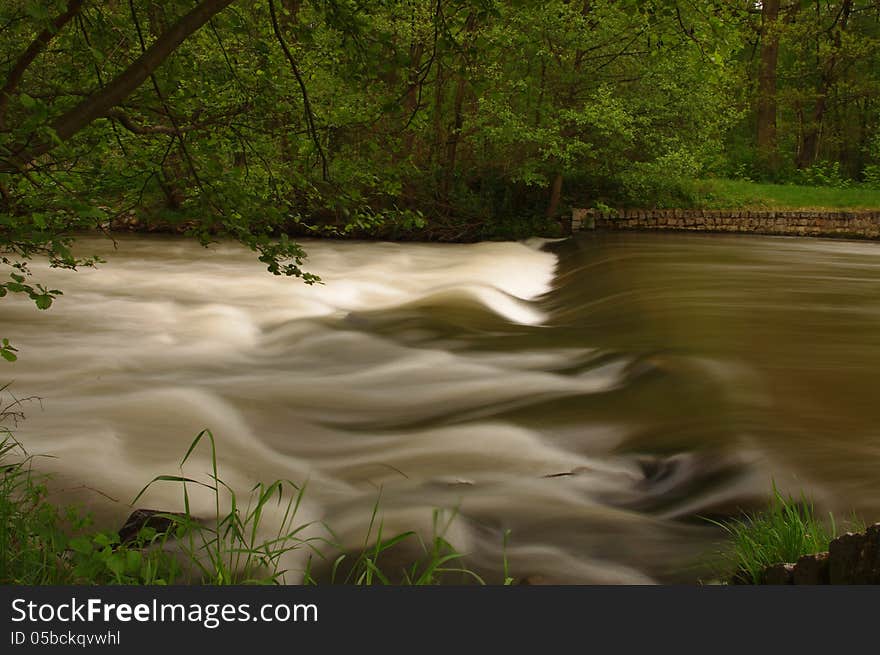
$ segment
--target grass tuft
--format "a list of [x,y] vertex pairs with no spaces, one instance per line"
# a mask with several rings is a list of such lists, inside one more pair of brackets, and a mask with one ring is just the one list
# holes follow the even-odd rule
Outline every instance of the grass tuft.
[[[782,563],[794,563],[802,556],[827,551],[830,541],[837,536],[837,526],[833,515],[829,514],[828,524],[824,523],[816,516],[814,506],[803,494],[798,498],[783,495],[774,484],[770,503],[767,509],[761,512],[725,522],[710,520],[710,522],[723,528],[732,540],[732,551],[725,556],[726,564],[732,573],[753,584],[761,584],[764,570],[771,565]],[[860,523],[853,517],[852,524]]]
[[[386,585],[420,586],[467,582],[485,585],[485,581],[476,573],[464,566],[465,557],[444,537],[457,515],[457,510],[450,513],[434,509],[433,516],[432,538],[427,543],[416,531],[407,531],[383,539],[383,525],[379,517],[379,499],[373,506],[371,519],[361,552],[352,557],[342,553],[333,561],[328,581],[332,584],[371,585],[377,584]],[[388,568],[383,561],[394,547],[406,545],[416,544],[418,555],[414,557],[409,565]],[[308,573],[305,578],[306,584],[320,584],[318,580]],[[373,540],[374,529],[376,534]]]

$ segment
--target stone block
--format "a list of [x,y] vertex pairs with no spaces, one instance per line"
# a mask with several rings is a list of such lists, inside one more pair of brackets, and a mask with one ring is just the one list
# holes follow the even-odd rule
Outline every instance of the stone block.
[[766,585],[788,585],[793,584],[795,565],[786,563],[774,565],[766,569],[763,574],[762,583]]
[[829,583],[829,553],[820,553],[812,555],[806,555],[800,558],[795,564],[793,575],[793,584],[798,585],[825,585]]
[[861,552],[866,538],[864,534],[847,533],[832,541],[829,547],[829,584],[856,584]]

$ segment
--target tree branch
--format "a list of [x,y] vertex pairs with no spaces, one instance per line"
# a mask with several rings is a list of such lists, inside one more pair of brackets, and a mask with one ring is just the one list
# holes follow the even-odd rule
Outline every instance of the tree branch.
[[[27,145],[13,147],[5,165],[0,165],[0,172],[15,172],[37,157],[49,152],[60,142],[66,141],[97,119],[103,116],[133,93],[165,60],[177,47],[215,15],[231,4],[235,0],[203,0],[194,9],[180,19],[164,33],[138,58],[104,87],[53,121],[51,127],[58,139],[42,139],[29,149]],[[24,143],[36,141],[35,135],[31,135]]]
[[305,84],[298,67],[283,37],[278,22],[275,7],[273,0],[268,0],[272,25],[276,37],[289,63],[293,73],[300,88],[305,110],[307,124],[315,146],[319,154],[322,164],[322,180],[328,181],[328,165],[326,157],[320,142],[320,139],[315,126],[314,116]]
[[191,130],[195,126],[182,127],[176,128],[172,126],[160,125],[152,125],[146,126],[135,123],[125,112],[118,108],[114,108],[107,112],[106,117],[115,120],[127,130],[138,135],[170,135],[175,136],[180,132]]
[[5,83],[0,92],[0,127],[2,127],[4,119],[4,114],[10,98],[18,86],[26,70],[46,47],[52,39],[72,18],[78,14],[85,0],[69,0],[65,12],[54,19],[51,26],[41,31],[19,58],[11,70]]

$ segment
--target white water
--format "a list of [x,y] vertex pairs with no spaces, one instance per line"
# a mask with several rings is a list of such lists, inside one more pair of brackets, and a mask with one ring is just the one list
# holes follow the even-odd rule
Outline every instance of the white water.
[[[309,481],[302,521],[324,519],[351,547],[361,542],[380,486],[386,534],[415,527],[430,536],[433,508],[459,507],[463,516],[452,523],[449,539],[491,570],[500,565],[501,526],[480,526],[477,515],[505,514],[500,505],[533,506],[535,497],[553,496],[554,512],[614,514],[590,497],[625,488],[642,477],[634,465],[611,458],[595,460],[548,443],[539,431],[491,417],[467,419],[468,412],[542,396],[589,394],[615,386],[620,372],[614,366],[580,378],[553,374],[570,358],[570,351],[461,352],[414,323],[390,336],[370,331],[371,317],[395,311],[404,319],[429,313],[471,331],[540,326],[547,316],[532,300],[551,290],[557,256],[539,250],[541,243],[488,243],[464,246],[309,243],[308,270],[320,275],[324,284],[313,286],[267,274],[248,252],[228,243],[206,249],[179,239],[123,238],[115,252],[106,241],[85,240],[81,251],[105,255],[108,264],[74,273],[35,268],[36,278],[65,292],[49,312],[38,312],[22,299],[3,302],[3,332],[20,350],[20,362],[3,369],[17,395],[40,396],[16,432],[31,452],[55,457],[40,460],[39,468],[55,473],[57,499],[87,502],[106,525],[119,524],[132,508],[127,504],[152,476],[178,473],[177,465],[196,433],[209,428],[217,439],[222,478],[241,493],[258,480]],[[620,566],[601,566],[547,544],[513,544],[511,552],[544,565],[535,570],[576,580],[643,580],[645,576]],[[179,486],[156,483],[138,505],[169,510],[182,509]],[[592,472],[573,486],[542,480],[540,476],[581,467]],[[186,473],[203,479],[210,468],[206,447],[186,465]],[[211,494],[195,493],[195,513],[212,514]],[[477,498],[465,492],[479,486]]]
[[[569,583],[695,581],[719,534],[693,517],[765,497],[772,478],[781,486],[829,498],[816,479],[839,480],[838,489],[871,486],[873,405],[858,403],[847,376],[816,394],[806,381],[860,366],[878,350],[866,322],[877,308],[877,293],[864,283],[880,276],[880,255],[868,245],[854,247],[846,277],[837,273],[839,245],[827,242],[630,237],[564,245],[566,266],[539,242],[444,245],[307,242],[308,268],[325,282],[312,287],[267,273],[250,253],[228,243],[203,249],[189,240],[136,236],[120,240],[118,252],[105,239],[81,241],[82,252],[103,254],[108,264],[73,272],[35,268],[35,279],[65,291],[50,311],[40,312],[20,297],[0,303],[0,334],[18,346],[21,360],[0,370],[18,397],[36,396],[16,434],[38,458],[38,469],[54,473],[54,499],[87,503],[106,527],[119,527],[138,491],[154,476],[175,473],[194,435],[209,428],[217,438],[221,477],[243,495],[257,481],[289,480],[309,483],[299,521],[325,520],[348,549],[361,545],[379,492],[385,535],[414,528],[430,538],[434,508],[458,509],[447,537],[489,581],[500,581],[504,530],[512,531],[507,552],[513,574]],[[172,511],[183,508],[178,485],[156,483],[136,505]],[[850,441],[834,447],[842,466],[818,445],[823,419],[830,426],[849,425]],[[210,468],[208,449],[200,448],[184,473],[205,480]],[[847,292],[860,295],[859,312],[849,303],[848,333],[840,335],[840,302]],[[212,497],[193,488],[195,513],[212,516]],[[803,419],[803,399],[811,394],[822,420]],[[294,583],[305,553],[297,551],[286,561]],[[814,444],[787,457],[791,444]],[[863,495],[836,498],[842,507]]]

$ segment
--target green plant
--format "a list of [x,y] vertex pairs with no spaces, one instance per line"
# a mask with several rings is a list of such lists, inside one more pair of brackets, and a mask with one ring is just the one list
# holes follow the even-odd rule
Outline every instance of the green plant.
[[16,356],[17,349],[11,345],[7,338],[3,338],[0,342],[0,357],[7,361],[12,362],[17,361],[17,354]]
[[[64,563],[61,557],[65,543],[64,535],[57,527],[60,520],[59,510],[45,502],[46,486],[31,473],[32,458],[14,436],[8,425],[22,417],[21,409],[22,401],[13,397],[0,410],[0,584],[49,584],[63,579]],[[0,388],[0,393],[7,392],[7,385]]]
[[181,576],[181,566],[174,557],[162,549],[169,536],[150,527],[143,527],[132,541],[122,544],[117,533],[101,532],[76,537],[69,540],[67,556],[74,582],[84,581],[97,584],[142,585],[159,585],[174,584]]
[[[91,532],[92,518],[75,507],[58,508],[47,500],[46,477],[34,474],[31,465],[33,459],[7,428],[3,426],[0,430],[0,552],[0,584],[171,584],[177,579],[180,568],[176,561],[161,548],[166,536],[149,527],[142,528],[135,538],[124,544],[116,533]],[[10,409],[15,405],[7,405],[0,413],[0,419],[17,415]]]
[[700,171],[699,161],[692,153],[676,149],[651,162],[634,162],[618,175],[623,197],[627,204],[631,206],[680,207],[692,206],[695,199],[694,179]]
[[802,556],[827,550],[830,541],[837,536],[837,526],[833,516],[829,513],[829,525],[824,524],[815,514],[814,505],[803,494],[798,498],[783,495],[774,484],[770,503],[765,511],[724,522],[709,520],[720,527],[731,537],[732,551],[724,557],[725,562],[734,574],[744,578],[751,583],[760,584],[764,570],[773,564],[794,562]]
[[[219,585],[242,584],[277,584],[285,582],[286,569],[281,568],[283,555],[309,544],[311,540],[300,535],[313,523],[295,524],[296,516],[302,502],[305,486],[297,486],[291,482],[278,480],[268,485],[259,482],[251,488],[246,504],[242,505],[235,491],[219,477],[215,438],[209,430],[204,430],[196,436],[180,463],[181,469],[205,437],[209,441],[211,466],[210,482],[203,482],[180,475],[160,475],[149,482],[133,500],[134,505],[155,482],[173,482],[182,484],[185,511],[181,514],[159,514],[176,525],[174,533],[187,562],[194,564],[198,572],[198,583]],[[209,522],[202,522],[195,518],[191,511],[189,487],[193,484],[209,489],[214,499],[214,516]],[[282,518],[269,537],[264,536],[264,512],[272,501],[283,508]],[[227,503],[229,507],[228,512],[222,509]]]
[[[352,558],[343,552],[333,560],[328,582],[362,586],[399,584],[409,586],[439,585],[453,578],[456,582],[466,578],[485,586],[485,582],[479,575],[463,566],[462,561],[464,557],[444,536],[457,515],[454,510],[446,519],[442,510],[433,510],[433,537],[426,543],[416,531],[407,531],[383,539],[383,523],[379,516],[379,498],[373,506],[371,518],[361,551]],[[383,567],[379,560],[390,551],[406,542],[415,542],[421,553],[409,565],[393,571]],[[319,584],[312,574],[310,560],[305,577],[306,584]],[[376,534],[373,542],[374,529]]]
[[796,172],[794,181],[798,184],[809,186],[823,186],[835,188],[848,188],[851,184],[851,180],[845,177],[841,170],[840,162],[819,162],[807,168],[801,169]]
[[880,164],[871,164],[865,166],[863,173],[863,181],[866,186],[872,189],[880,189]]
[[[204,438],[209,442],[211,466],[208,483],[180,475],[160,475],[147,484],[135,498],[134,503],[156,482],[172,482],[181,484],[184,497],[184,513],[157,515],[174,523],[173,533],[186,562],[194,565],[198,574],[196,581],[205,584],[285,584],[288,571],[282,567],[283,556],[302,547],[311,551],[303,577],[305,584],[324,582],[313,577],[312,561],[315,556],[327,560],[323,550],[340,552],[338,541],[327,526],[316,522],[296,523],[296,517],[307,487],[287,481],[276,481],[268,485],[260,483],[251,488],[247,502],[243,505],[235,491],[221,479],[218,468],[216,444],[212,433],[206,429],[198,434],[180,462],[182,468]],[[361,552],[351,556],[343,552],[333,559],[328,582],[359,585],[388,584],[423,585],[438,584],[453,575],[468,577],[481,584],[485,584],[477,574],[459,565],[463,557],[444,537],[456,513],[445,519],[441,510],[435,510],[433,519],[434,535],[428,543],[416,532],[408,531],[386,538],[376,499]],[[414,540],[423,553],[400,571],[383,570],[380,561],[394,547]],[[192,514],[189,487],[193,484],[206,488],[213,494],[214,518],[205,522],[198,521]],[[281,520],[272,530],[266,531],[264,511],[271,501],[283,509]],[[306,536],[306,530],[313,526],[321,527],[332,537]]]
[[2,470],[0,481],[0,583],[40,584],[54,581],[53,573],[59,564],[56,555],[60,550],[60,534],[53,529],[58,513],[43,502],[45,491],[34,480],[29,469],[29,456],[7,430],[0,441],[0,463]]
[[514,578],[510,576],[510,571],[507,553],[507,548],[510,538],[511,532],[508,528],[504,533],[503,538],[503,571],[504,579],[503,586],[512,586],[514,583]]
[[612,215],[616,216],[618,213],[616,209],[600,201],[593,202],[593,208],[602,214],[607,216]]

